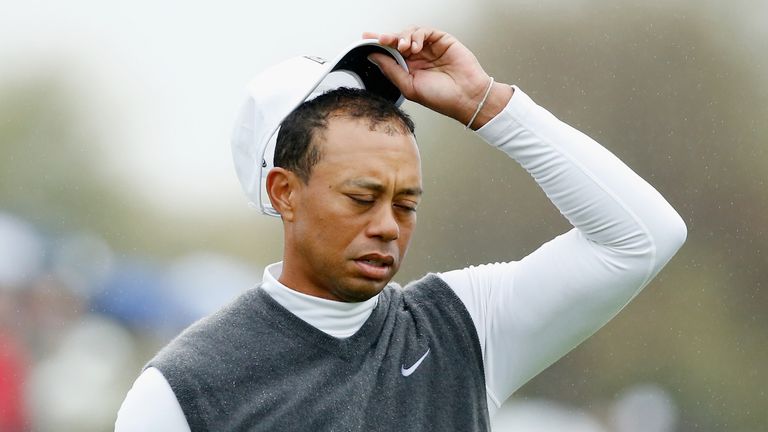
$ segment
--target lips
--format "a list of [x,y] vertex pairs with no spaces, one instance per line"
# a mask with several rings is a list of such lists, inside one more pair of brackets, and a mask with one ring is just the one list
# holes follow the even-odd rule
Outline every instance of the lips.
[[394,262],[394,256],[372,253],[359,257],[354,260],[358,268],[363,276],[370,279],[375,279],[379,280],[388,278],[392,270]]

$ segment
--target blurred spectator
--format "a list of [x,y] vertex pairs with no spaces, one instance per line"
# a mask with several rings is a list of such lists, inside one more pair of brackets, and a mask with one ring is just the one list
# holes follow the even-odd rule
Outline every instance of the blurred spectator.
[[241,293],[247,289],[257,286],[260,282],[263,269],[256,269],[245,263],[220,254],[209,252],[194,252],[176,259],[169,265],[166,275],[165,282],[175,304],[180,306],[185,325],[212,313],[236,298]]
[[44,246],[42,240],[32,226],[18,218],[0,211],[0,290],[13,291],[21,289],[37,275],[42,267],[44,256]]
[[177,308],[170,300],[162,281],[162,270],[158,265],[140,257],[131,257],[116,260],[113,270],[102,287],[91,299],[91,306],[92,310],[108,315],[139,332],[169,334],[175,327],[174,323]]
[[23,328],[18,300],[21,290],[25,289],[33,278],[36,277],[43,264],[44,250],[42,241],[36,232],[30,225],[19,219],[6,213],[0,212],[0,432],[14,432],[26,430],[28,425],[24,388],[29,362],[27,351],[20,330]]
[[81,232],[73,234],[67,234],[52,243],[51,264],[52,272],[56,277],[64,282],[67,288],[84,298],[89,298],[102,289],[106,281],[112,272],[114,260],[114,254],[110,246],[98,235],[88,232]]
[[638,384],[624,391],[613,406],[612,413],[613,424],[617,432],[674,432],[677,421],[677,410],[669,394],[662,388],[654,384]]
[[608,430],[601,425],[598,420],[587,412],[552,401],[542,400],[518,400],[512,399],[506,403],[492,420],[493,430],[498,431],[552,432],[607,432]]
[[35,431],[58,431],[65,430],[85,432],[109,430],[114,421],[114,415],[124,394],[126,374],[134,375],[133,364],[134,345],[132,337],[126,330],[110,319],[96,315],[86,315],[68,330],[58,345],[58,349],[35,365],[27,383],[30,407]]
[[[7,432],[19,432],[27,429],[27,418],[23,388],[26,377],[27,367],[27,357],[23,346],[14,334],[9,332],[0,325],[0,431]],[[3,303],[7,304],[3,299],[3,293],[0,293],[0,317],[4,316]]]

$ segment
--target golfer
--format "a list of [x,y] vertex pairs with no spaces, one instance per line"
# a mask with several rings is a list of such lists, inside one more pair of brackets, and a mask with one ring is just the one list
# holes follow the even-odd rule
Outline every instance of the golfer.
[[[680,217],[658,192],[597,142],[555,118],[517,87],[497,82],[486,74],[472,53],[449,33],[416,26],[395,34],[364,34],[364,39],[332,61],[311,57],[295,59],[267,71],[254,82],[234,135],[235,165],[247,196],[265,213],[281,216],[284,232],[283,260],[266,268],[261,285],[249,290],[228,306],[188,328],[153,358],[132,386],[117,416],[117,431],[487,431],[497,409],[518,388],[603,326],[658,273],[685,241],[686,228]],[[403,96],[476,131],[484,140],[527,170],[574,228],[548,242],[518,262],[501,255],[498,262],[427,275],[402,287],[391,282],[402,262],[415,228],[422,189],[420,158],[410,118],[397,107]]]

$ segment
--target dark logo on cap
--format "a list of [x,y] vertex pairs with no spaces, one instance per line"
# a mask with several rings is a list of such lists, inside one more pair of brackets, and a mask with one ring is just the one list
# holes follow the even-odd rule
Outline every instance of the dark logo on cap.
[[311,60],[320,64],[323,64],[327,62],[327,60],[323,58],[316,56],[304,56],[304,58]]
[[262,162],[262,167],[265,168],[267,167],[267,163],[265,159],[263,159]]

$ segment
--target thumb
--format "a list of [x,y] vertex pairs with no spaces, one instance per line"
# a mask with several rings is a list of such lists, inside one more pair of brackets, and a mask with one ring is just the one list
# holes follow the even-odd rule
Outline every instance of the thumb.
[[385,54],[379,53],[372,53],[367,57],[369,61],[376,65],[381,71],[400,91],[407,99],[412,93],[413,85],[411,75],[398,64],[396,60]]

